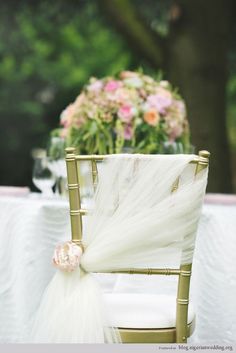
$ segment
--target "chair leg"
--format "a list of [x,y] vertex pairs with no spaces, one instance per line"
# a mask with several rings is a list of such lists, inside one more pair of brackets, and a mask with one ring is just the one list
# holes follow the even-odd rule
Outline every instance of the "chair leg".
[[186,265],[182,265],[180,268],[180,272],[178,286],[177,302],[176,325],[176,342],[179,343],[187,343],[188,329],[188,313],[189,295],[189,291],[191,272],[191,268],[192,264],[188,264]]

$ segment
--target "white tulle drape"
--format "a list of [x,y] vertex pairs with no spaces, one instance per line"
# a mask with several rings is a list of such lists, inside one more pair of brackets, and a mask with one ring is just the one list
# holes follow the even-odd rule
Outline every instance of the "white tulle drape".
[[[207,169],[203,170],[194,177],[195,164],[188,164],[197,156],[189,155],[110,155],[100,169],[98,186],[94,201],[94,207],[87,220],[87,224],[83,237],[85,251],[82,257],[80,268],[72,273],[63,273],[58,271],[46,290],[34,322],[31,341],[38,342],[93,343],[120,342],[118,331],[109,325],[109,311],[104,306],[101,289],[91,273],[95,272],[136,267],[175,267],[192,261],[195,237],[198,222],[207,181]],[[179,187],[176,192],[171,192],[173,184],[180,175]]]

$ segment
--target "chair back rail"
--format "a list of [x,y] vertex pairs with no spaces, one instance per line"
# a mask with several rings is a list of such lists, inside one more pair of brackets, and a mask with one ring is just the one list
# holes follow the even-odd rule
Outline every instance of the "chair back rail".
[[[72,241],[78,244],[82,245],[82,216],[86,215],[88,211],[84,209],[81,209],[81,202],[79,180],[78,165],[80,161],[91,161],[91,170],[94,189],[96,189],[98,178],[97,161],[102,161],[107,157],[104,155],[75,155],[75,148],[70,147],[66,149],[66,159],[68,183],[70,210]],[[176,322],[175,339],[176,343],[186,343],[189,335],[188,315],[189,293],[192,263],[181,265],[179,269],[165,268],[167,269],[147,268],[133,268],[110,271],[100,271],[100,273],[140,274],[149,275],[175,275],[179,276],[178,281],[178,286],[176,304]],[[198,156],[191,161],[190,164],[196,164],[194,174],[195,178],[201,170],[208,167],[210,152],[203,150],[199,152]],[[178,177],[171,188],[171,192],[175,192],[179,186],[180,177]],[[129,336],[129,331],[125,333]],[[122,334],[123,336],[124,334],[123,329]]]

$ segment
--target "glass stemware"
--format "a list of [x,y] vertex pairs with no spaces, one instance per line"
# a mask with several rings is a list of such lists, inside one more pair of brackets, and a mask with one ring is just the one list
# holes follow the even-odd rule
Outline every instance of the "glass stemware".
[[48,144],[47,153],[47,154],[51,160],[49,167],[51,171],[52,171],[56,178],[55,194],[56,193],[59,197],[59,195],[64,196],[67,194],[66,180],[67,174],[66,175],[65,153],[65,140],[62,138],[58,136],[52,136]]
[[53,194],[52,188],[54,185],[56,181],[56,177],[55,176],[52,172],[49,167],[49,163],[50,161],[48,158],[44,157],[42,158],[35,158],[35,160],[33,170],[33,182],[36,187],[42,192],[42,196],[47,197],[51,197]]

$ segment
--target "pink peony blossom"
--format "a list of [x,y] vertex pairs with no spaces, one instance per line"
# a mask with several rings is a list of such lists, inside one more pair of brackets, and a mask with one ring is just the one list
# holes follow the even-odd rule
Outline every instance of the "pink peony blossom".
[[118,116],[123,122],[130,123],[135,113],[135,109],[130,105],[126,104],[126,105],[121,106],[118,111]]
[[115,80],[111,80],[107,82],[104,88],[105,91],[108,92],[112,92],[117,90],[121,85],[120,81]]
[[130,125],[126,125],[124,129],[124,139],[127,140],[131,140],[133,136],[133,130],[131,126]]

